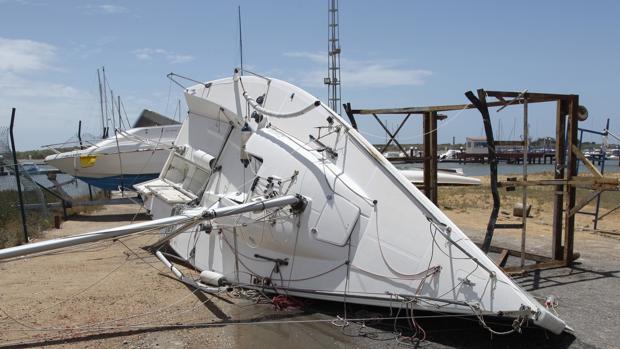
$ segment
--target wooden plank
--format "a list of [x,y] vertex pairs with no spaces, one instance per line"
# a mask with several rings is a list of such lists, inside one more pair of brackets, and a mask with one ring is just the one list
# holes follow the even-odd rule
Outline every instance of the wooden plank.
[[513,224],[496,224],[495,227],[497,229],[522,229],[523,225],[522,223],[515,223]]
[[[350,111],[354,114],[362,115],[383,114],[391,115],[392,114],[405,114],[409,113],[422,115],[428,112],[436,112],[457,111],[465,109],[475,109],[476,107],[472,104],[457,104],[455,105],[446,105],[428,106],[414,107],[392,108],[366,109],[353,109]],[[500,107],[505,105],[506,101],[497,101],[495,102],[488,102],[487,107]],[[529,103],[547,102],[545,101],[529,100]],[[437,120],[442,120],[445,118],[439,115]]]
[[585,156],[578,147],[574,144],[573,144],[571,149],[574,155],[578,157],[590,171],[593,175],[600,178],[602,175],[598,168],[591,163],[590,160],[585,157]]
[[588,183],[594,186],[599,185],[605,185],[616,186],[620,183],[618,178],[613,177],[609,176],[603,176],[599,178],[590,176],[576,176],[571,179],[571,182],[576,184],[583,183]]
[[[521,256],[521,251],[518,251],[503,247],[501,247],[493,245],[489,246],[489,252],[496,253],[502,253],[502,251],[507,250],[510,256],[519,257]],[[536,261],[538,262],[551,260],[550,259],[549,257],[548,257],[530,253],[526,253],[526,259]],[[483,245],[480,243],[475,243],[480,247]]]
[[618,205],[601,215],[598,218],[599,222],[601,220],[608,215],[612,213],[618,209],[620,208],[620,204],[618,204]]
[[386,133],[390,136],[390,140],[384,145],[380,151],[382,154],[386,150],[393,140],[393,137],[391,133],[386,127],[376,114],[373,114],[373,116],[377,122],[378,122]]
[[[428,112],[435,112],[456,111],[466,109],[477,109],[472,103],[468,104],[440,105],[428,106],[393,108],[361,109],[352,109],[349,111],[353,114],[363,115],[380,114],[407,114],[409,113],[422,115]],[[487,107],[502,107],[509,103],[517,105],[523,103],[522,99],[518,101],[506,100],[503,98],[516,98],[520,96],[522,92],[500,91],[485,91],[488,96],[497,98],[499,101],[487,102]],[[542,93],[534,93],[528,92],[528,103],[537,103],[550,102],[558,100],[568,100],[573,95]],[[442,116],[438,116],[438,120],[442,120]]]
[[500,255],[497,261],[496,260],[496,265],[500,267],[504,267],[506,263],[509,256],[509,251],[506,249],[504,249],[500,254]]
[[577,176],[569,180],[563,179],[535,180],[521,181],[523,180],[515,181],[504,181],[497,183],[501,187],[511,187],[534,186],[543,186],[554,185],[559,186],[570,185],[577,188],[603,190],[618,190],[620,183],[618,178],[610,177],[603,177],[599,178],[593,177],[585,177]]
[[351,103],[345,103],[347,104],[343,104],[344,109],[350,121],[352,127],[356,130],[358,130],[357,122],[356,122],[354,114],[352,112],[351,107]]
[[398,133],[401,129],[410,116],[412,114],[408,114],[401,123],[397,130],[392,134],[378,117],[376,114],[372,114],[375,119],[389,136],[390,139],[388,141],[382,148],[380,151],[381,153],[385,152],[391,143],[394,142],[396,145],[405,156],[407,158],[409,158],[409,154],[397,140],[396,137]]
[[597,190],[591,192],[580,200],[570,211],[567,215],[572,216],[575,214],[585,206],[591,201],[600,195],[602,191],[601,190]]
[[389,108],[367,109],[356,109],[352,110],[352,113],[361,115],[382,114],[421,114],[422,116],[426,113],[433,111],[449,111],[465,109],[472,109],[471,105],[465,104],[460,104],[458,105],[427,106],[417,107]]
[[[538,93],[534,92],[534,93],[527,91],[528,98],[528,102],[532,102],[532,100],[544,100],[548,101],[565,100],[569,100],[573,95],[562,94],[542,93]],[[523,92],[511,91],[486,91],[488,97],[494,97],[499,99],[499,97],[504,98],[515,98],[521,95]]]
[[518,266],[514,266],[503,268],[503,271],[508,274],[519,273],[526,271],[555,268],[566,266],[569,264],[562,260],[548,260],[550,261],[545,261],[527,265],[523,267]]

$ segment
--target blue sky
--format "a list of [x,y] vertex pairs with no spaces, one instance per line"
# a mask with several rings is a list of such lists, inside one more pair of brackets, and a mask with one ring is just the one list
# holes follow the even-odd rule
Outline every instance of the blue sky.
[[[325,100],[327,92],[321,81],[327,70],[327,1],[95,1],[0,0],[0,114],[0,125],[7,125],[11,107],[17,107],[17,149],[34,149],[44,144],[62,142],[76,134],[78,121],[83,120],[86,131],[98,135],[100,127],[96,68],[105,65],[112,88],[122,97],[131,120],[145,107],[168,115],[173,113],[181,91],[164,76],[172,71],[203,81],[229,76],[239,63],[236,6],[241,5],[243,18],[244,60],[247,69],[292,82]],[[620,131],[620,119],[615,105],[620,96],[620,25],[620,1],[533,1],[509,2],[487,1],[368,1],[340,0],[340,35],[342,50],[342,100],[358,108],[397,107],[465,103],[464,91],[480,88],[580,94],[581,103],[590,110],[590,118],[582,126],[601,130],[607,117],[612,119],[612,130]],[[449,113],[448,121],[440,123],[439,142],[448,142],[482,134],[482,118],[475,112]],[[535,137],[552,136],[555,113],[551,105],[530,107],[530,134]],[[501,118],[502,138],[519,138],[522,108],[514,107],[493,115],[498,132]],[[362,131],[373,143],[384,139],[383,133],[373,119],[359,121]],[[413,120],[401,132],[403,142],[420,142],[420,120]],[[396,127],[397,118],[391,117],[388,125]]]

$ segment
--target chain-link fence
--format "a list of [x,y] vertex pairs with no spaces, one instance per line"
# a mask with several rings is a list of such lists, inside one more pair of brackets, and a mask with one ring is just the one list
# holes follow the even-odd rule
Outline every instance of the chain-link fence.
[[[24,241],[25,235],[23,229],[20,207],[20,200],[18,190],[17,179],[10,143],[9,127],[0,127],[0,248],[14,245]],[[26,225],[28,233],[31,237],[48,228],[52,225],[52,216],[47,207],[46,197],[31,174],[37,170],[36,164],[21,162],[18,166],[19,177],[21,185],[23,202],[25,207]]]

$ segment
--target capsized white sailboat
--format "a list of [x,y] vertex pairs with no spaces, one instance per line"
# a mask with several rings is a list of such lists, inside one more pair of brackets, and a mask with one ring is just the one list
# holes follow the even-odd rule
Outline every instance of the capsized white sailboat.
[[186,92],[189,113],[176,142],[184,151],[172,154],[159,179],[138,185],[138,189],[155,219],[168,216],[186,204],[198,201],[200,206],[214,208],[229,207],[294,194],[302,195],[308,202],[302,213],[279,209],[214,219],[208,229],[193,228],[171,239],[170,244],[178,254],[200,270],[218,273],[242,286],[270,285],[289,294],[312,298],[388,306],[400,302],[413,302],[420,308],[470,314],[500,315],[529,320],[558,334],[565,328],[565,323],[547,310],[503,273],[478,247],[370,144],[336,114],[308,93],[283,81],[254,76],[237,76],[191,87]]
[[[234,77],[197,85],[186,90],[189,112],[176,141],[177,147],[167,161],[158,179],[135,186],[155,219],[137,228],[133,225],[72,237],[0,250],[0,259],[84,242],[130,234],[140,230],[164,227],[161,243],[167,242],[184,259],[202,272],[202,282],[218,285],[224,282],[243,287],[258,287],[295,296],[389,307],[409,307],[445,313],[476,315],[486,329],[485,316],[512,318],[514,332],[530,322],[559,335],[567,325],[513,282],[446,216],[344,120],[307,92],[283,81],[255,76],[241,76],[237,73]],[[159,257],[180,277],[180,273],[157,251]]]
[[[174,142],[181,127],[179,123],[175,121],[145,110],[142,115],[147,112],[151,115],[159,116],[156,123],[151,122],[142,127],[136,127],[126,130],[116,130],[115,134],[85,148],[66,152],[58,152],[45,158],[46,163],[87,183],[105,190],[116,190],[120,188],[131,188],[135,184],[156,178],[174,146]],[[142,124],[138,121],[136,125]]]

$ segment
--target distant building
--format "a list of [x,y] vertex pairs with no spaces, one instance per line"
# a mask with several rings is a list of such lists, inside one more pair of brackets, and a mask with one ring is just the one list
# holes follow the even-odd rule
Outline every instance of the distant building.
[[[470,154],[485,154],[488,152],[487,147],[487,141],[486,137],[467,137],[466,142],[465,153]],[[518,140],[502,140],[502,145],[498,146],[496,144],[496,153],[505,153],[522,152],[523,150],[522,141]]]
[[465,153],[470,154],[486,154],[488,150],[487,149],[487,141],[486,137],[468,137],[467,136],[466,141]]

